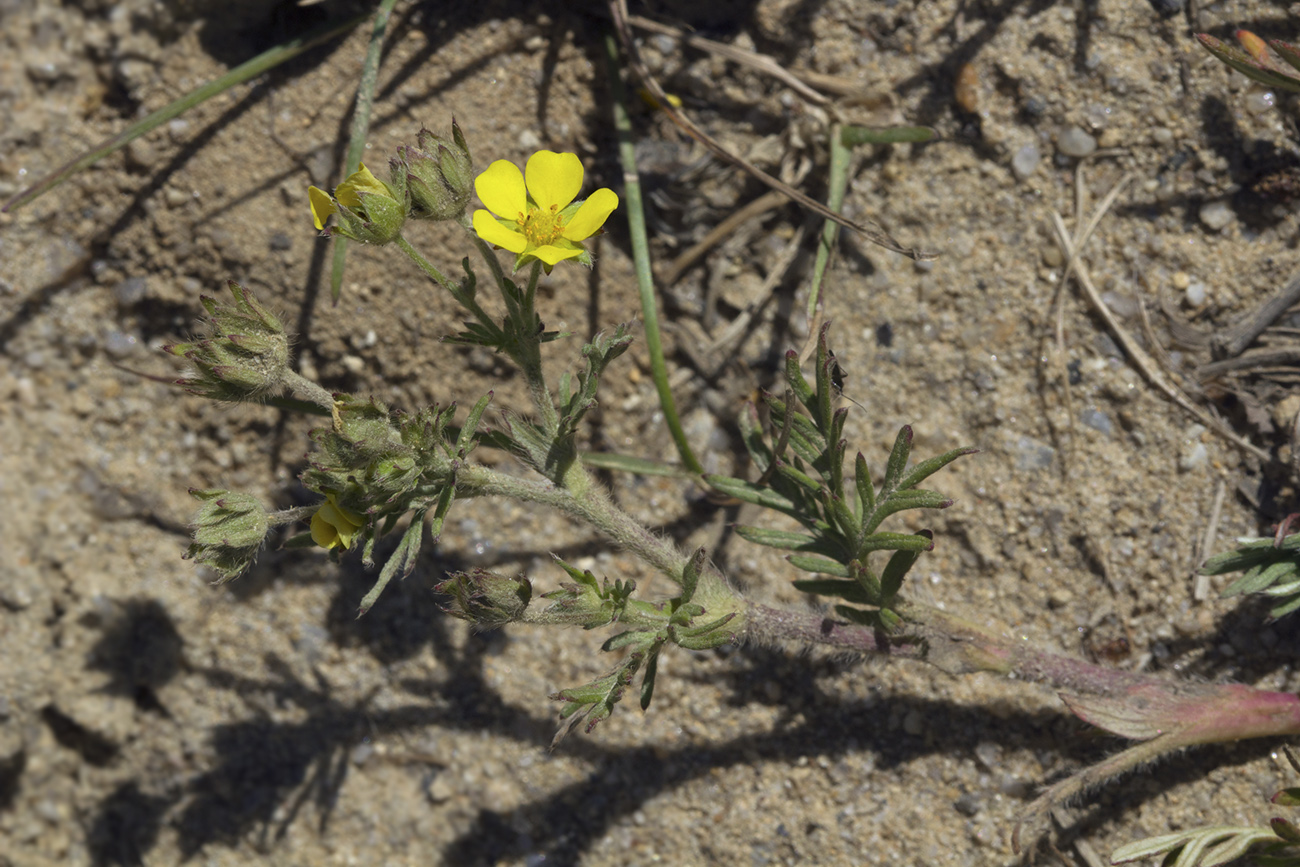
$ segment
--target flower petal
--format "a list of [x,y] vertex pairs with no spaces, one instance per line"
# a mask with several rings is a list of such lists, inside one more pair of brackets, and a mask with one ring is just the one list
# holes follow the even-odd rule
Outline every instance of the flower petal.
[[619,201],[617,194],[605,187],[595,191],[582,205],[563,231],[563,238],[576,242],[586,239],[599,230],[613,210],[617,208]]
[[310,524],[310,533],[313,540],[318,546],[328,549],[333,547],[339,543],[339,536],[336,528],[320,513],[327,506],[323,506],[312,517]]
[[486,210],[475,210],[472,218],[475,231],[484,241],[517,254],[523,252],[527,245],[527,239],[520,233],[513,230],[507,226],[518,226],[513,220],[500,221]]
[[551,245],[546,245],[530,250],[529,254],[540,260],[548,266],[553,266],[561,261],[579,257],[584,251],[580,246],[567,244],[562,239],[559,243],[565,246]]
[[522,174],[515,165],[506,160],[497,160],[475,179],[475,190],[483,204],[491,211],[504,218],[514,218],[525,213],[527,209],[527,195]]
[[358,193],[366,193],[377,194],[391,197],[391,194],[384,183],[374,176],[365,165],[361,164],[359,169],[342,182],[336,189],[335,193],[339,203],[356,210],[362,203]]
[[524,169],[527,189],[534,202],[543,210],[556,206],[557,210],[566,206],[576,197],[582,186],[584,172],[581,162],[575,153],[555,153],[544,149],[530,157]]
[[323,190],[309,185],[309,199],[315,227],[319,230],[323,230],[326,220],[333,214],[337,212],[337,208],[331,196]]

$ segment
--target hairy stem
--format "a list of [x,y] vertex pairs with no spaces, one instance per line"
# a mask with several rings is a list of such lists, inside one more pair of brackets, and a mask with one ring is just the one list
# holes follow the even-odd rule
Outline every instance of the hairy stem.
[[332,394],[317,383],[303,376],[292,370],[286,370],[286,383],[295,395],[302,399],[317,405],[327,410],[331,410],[334,404],[334,399]]
[[[457,497],[486,496],[501,496],[552,507],[594,527],[605,536],[680,584],[689,558],[670,541],[656,536],[616,506],[598,484],[576,462],[565,477],[566,484],[572,481],[576,490],[520,479],[477,465],[464,466],[456,472]],[[701,573],[694,599],[716,616],[736,611],[738,620],[744,616],[744,599],[726,584],[722,576],[713,567],[706,567]],[[582,479],[574,479],[574,472],[581,473]]]

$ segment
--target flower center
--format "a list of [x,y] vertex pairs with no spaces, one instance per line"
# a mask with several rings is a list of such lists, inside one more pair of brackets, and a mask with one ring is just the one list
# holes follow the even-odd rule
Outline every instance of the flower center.
[[564,227],[563,221],[556,204],[548,208],[530,207],[525,215],[519,221],[520,230],[531,245],[540,247],[552,244],[561,237]]

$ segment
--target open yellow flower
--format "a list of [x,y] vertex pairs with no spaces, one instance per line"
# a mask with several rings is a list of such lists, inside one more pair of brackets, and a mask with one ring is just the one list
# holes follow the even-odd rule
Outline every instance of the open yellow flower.
[[340,547],[346,550],[350,548],[355,537],[365,523],[365,517],[336,503],[334,494],[326,494],[326,500],[313,515],[310,524],[311,539],[319,546],[328,549]]
[[483,240],[516,254],[515,271],[531,260],[540,260],[548,273],[555,264],[566,259],[575,259],[588,266],[592,265],[590,253],[580,243],[597,232],[618,204],[617,194],[606,188],[597,189],[587,200],[573,201],[582,187],[584,171],[577,155],[543,150],[530,157],[522,174],[515,165],[505,160],[494,161],[475,181],[475,190],[488,210],[476,210],[473,215],[473,228]]

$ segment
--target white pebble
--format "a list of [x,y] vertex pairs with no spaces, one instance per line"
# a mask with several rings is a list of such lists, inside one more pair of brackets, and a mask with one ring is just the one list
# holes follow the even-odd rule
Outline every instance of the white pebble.
[[1226,200],[1216,200],[1203,205],[1199,211],[1199,218],[1206,227],[1213,231],[1220,231],[1235,219],[1235,214]]
[[1205,302],[1207,293],[1205,284],[1200,281],[1192,281],[1187,285],[1185,294],[1186,302],[1189,307],[1198,308]]
[[1273,109],[1276,104],[1276,97],[1273,91],[1253,89],[1245,96],[1244,103],[1247,111],[1254,115],[1261,115]]
[[1013,174],[1018,181],[1023,181],[1033,174],[1041,159],[1041,154],[1036,144],[1030,143],[1019,148],[1013,157],[1011,167]]
[[1057,148],[1060,153],[1068,157],[1081,158],[1092,154],[1097,148],[1097,140],[1078,126],[1070,126],[1062,129],[1058,135],[1057,142]]
[[1208,457],[1208,452],[1205,445],[1200,442],[1195,442],[1181,453],[1178,463],[1179,469],[1185,472],[1194,470],[1206,464]]

